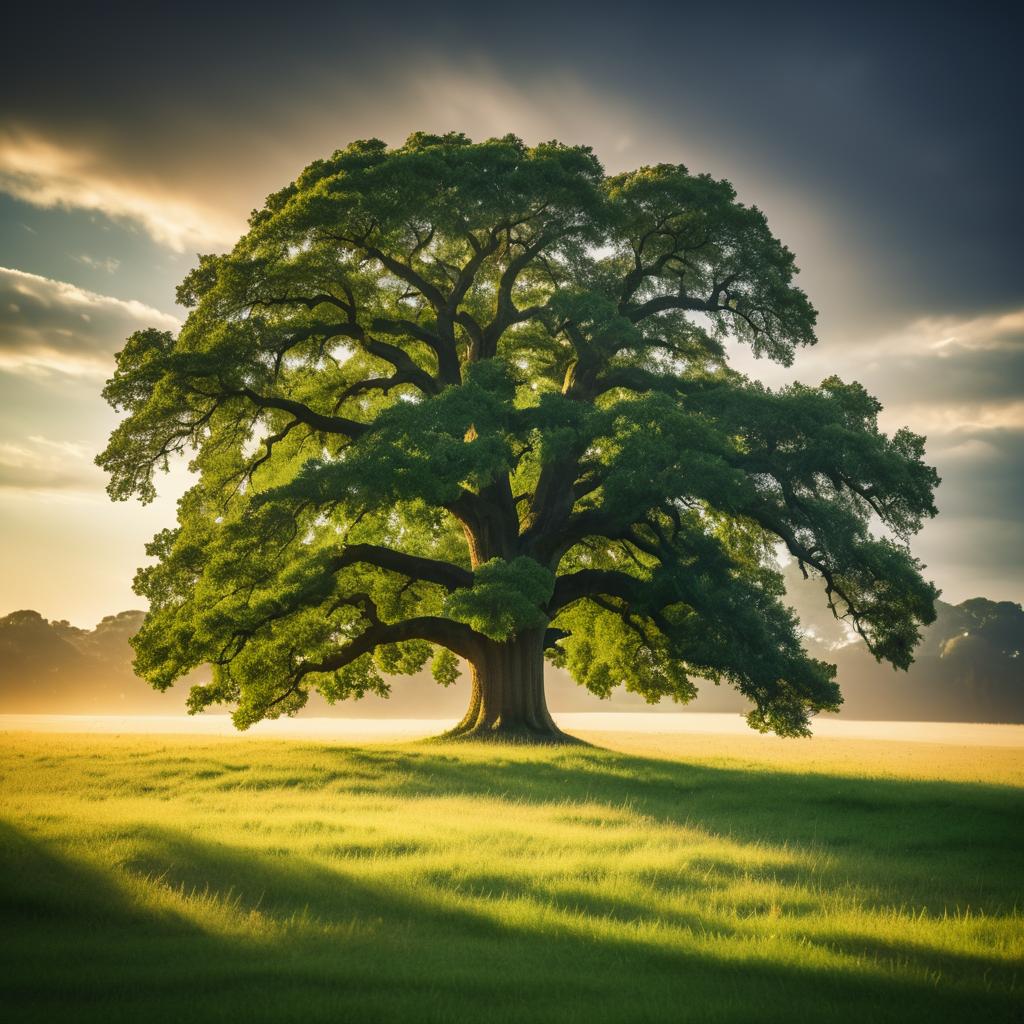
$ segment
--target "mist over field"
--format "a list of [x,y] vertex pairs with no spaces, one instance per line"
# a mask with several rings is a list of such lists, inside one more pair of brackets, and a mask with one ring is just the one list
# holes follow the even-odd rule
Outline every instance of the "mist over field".
[[[790,571],[790,597],[798,605],[807,631],[807,643],[814,656],[837,663],[845,702],[838,716],[847,719],[963,722],[1024,723],[1024,615],[1019,604],[973,599],[956,606],[939,601],[937,622],[926,629],[913,666],[906,674],[878,664],[860,644],[849,640],[838,623],[816,607],[814,587],[802,586]],[[19,611],[0,618],[0,714],[182,714],[189,686],[205,680],[201,670],[162,694],[132,673],[129,638],[140,626],[144,613],[132,610],[104,618],[92,631],[45,619],[34,611]],[[425,671],[409,677],[391,677],[391,698],[368,695],[364,699],[331,705],[315,692],[301,715],[370,718],[458,718],[465,706],[470,691],[467,671],[451,687],[441,688]],[[733,689],[704,682],[697,700],[684,707],[665,700],[655,706],[620,688],[604,701],[573,682],[563,671],[547,666],[549,703],[555,712],[643,711],[652,712],[741,712],[750,707]]]

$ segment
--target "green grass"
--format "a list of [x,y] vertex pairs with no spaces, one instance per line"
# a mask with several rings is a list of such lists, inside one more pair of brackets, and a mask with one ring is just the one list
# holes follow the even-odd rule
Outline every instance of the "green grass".
[[[575,1022],[686,1021],[1020,1021],[1024,924],[1019,910],[1024,844],[1024,790],[1019,785],[1019,751],[978,753],[976,780],[941,778],[953,754],[934,747],[931,780],[920,754],[907,770],[887,745],[860,744],[852,775],[843,746],[816,740],[791,762],[722,740],[726,756],[687,755],[685,748],[656,758],[586,747],[550,750],[435,744],[353,747],[267,741],[8,734],[0,737],[0,999],[6,1021],[528,1021]],[[808,751],[820,751],[821,767],[808,767]]]

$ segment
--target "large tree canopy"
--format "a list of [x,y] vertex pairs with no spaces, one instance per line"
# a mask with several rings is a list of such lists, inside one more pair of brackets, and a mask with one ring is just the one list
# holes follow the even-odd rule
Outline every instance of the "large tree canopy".
[[459,655],[473,667],[473,701],[458,732],[557,736],[542,696],[544,654],[598,695],[620,684],[649,698],[691,699],[695,678],[729,681],[751,700],[750,725],[782,734],[805,734],[810,714],[841,703],[832,666],[807,657],[777,569],[776,548],[783,544],[878,657],[905,669],[937,595],[906,546],[933,507],[934,471],[923,463],[923,438],[903,429],[889,438],[877,426],[878,403],[854,382],[767,389],[727,367],[723,342],[738,338],[760,355],[789,364],[797,346],[814,343],[815,310],[794,282],[794,257],[770,232],[761,211],[738,203],[731,185],[666,164],[608,177],[588,148],[417,134],[398,149],[362,140],[311,166],[251,216],[249,230],[227,256],[203,256],[178,291],[190,314],[178,337],[150,329],[129,337],[104,396],[127,414],[98,462],[109,471],[111,497],[152,499],[154,471],[176,453],[191,453],[198,480],[181,501],[177,527],[156,536],[135,585],[151,609],[135,641],[138,671],[160,689],[205,662],[213,679],[190,693],[191,710],[229,702],[238,726],[301,709],[312,686],[330,700],[388,691],[382,674],[431,668],[442,686],[457,678]]

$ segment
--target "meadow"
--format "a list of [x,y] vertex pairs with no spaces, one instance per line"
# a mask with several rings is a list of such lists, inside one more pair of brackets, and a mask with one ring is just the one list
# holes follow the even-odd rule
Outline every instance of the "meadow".
[[682,1021],[1007,1021],[1022,1020],[1024,777],[1021,750],[855,740],[763,741],[758,738],[588,735],[591,746],[551,749],[417,742],[352,745],[213,737],[0,734],[0,997],[5,1019],[22,1021],[585,1022]]

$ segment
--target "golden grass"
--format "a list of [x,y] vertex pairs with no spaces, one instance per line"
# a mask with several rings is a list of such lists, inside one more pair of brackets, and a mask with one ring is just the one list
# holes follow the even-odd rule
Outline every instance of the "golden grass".
[[757,737],[621,735],[587,736],[600,747],[553,750],[438,743],[355,746],[213,738],[6,734],[0,739],[4,1000],[23,1019],[129,1020],[724,1021],[1018,1019],[1024,935],[1019,907],[1024,807],[1019,750],[845,740],[766,742]]

